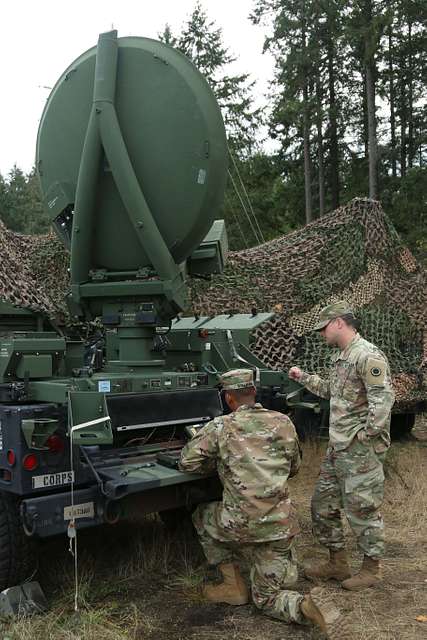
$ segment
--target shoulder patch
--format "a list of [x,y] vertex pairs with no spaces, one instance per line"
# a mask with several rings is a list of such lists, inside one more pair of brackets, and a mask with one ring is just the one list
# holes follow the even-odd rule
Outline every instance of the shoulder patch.
[[374,385],[383,385],[384,383],[386,371],[386,363],[381,359],[371,357],[367,359],[366,368],[366,383]]

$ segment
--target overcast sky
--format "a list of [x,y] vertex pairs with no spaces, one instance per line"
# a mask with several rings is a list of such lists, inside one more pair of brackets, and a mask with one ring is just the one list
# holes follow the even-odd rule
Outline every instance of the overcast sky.
[[[114,28],[118,30],[119,36],[136,35],[156,38],[168,21],[173,32],[177,32],[185,19],[191,14],[196,0],[39,0],[15,0],[11,2],[0,1],[0,22],[2,30],[0,38],[0,75],[1,89],[0,112],[0,173],[6,175],[15,163],[27,173],[33,165],[38,124],[49,90],[67,66],[84,51],[96,44],[99,33]],[[224,42],[237,57],[236,71],[250,72],[256,84],[257,103],[265,104],[264,98],[273,69],[272,57],[261,54],[265,33],[263,28],[253,26],[248,17],[253,7],[253,0],[201,0],[209,16],[223,29]]]

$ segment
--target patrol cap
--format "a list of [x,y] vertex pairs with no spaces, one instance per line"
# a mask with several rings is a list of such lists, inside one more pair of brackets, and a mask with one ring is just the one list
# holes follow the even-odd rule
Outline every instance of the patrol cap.
[[222,389],[226,391],[229,390],[237,390],[255,387],[254,382],[254,377],[252,369],[235,369],[227,372],[220,376],[219,381],[222,386]]
[[345,300],[342,300],[329,305],[322,308],[319,315],[319,319],[313,330],[315,331],[319,331],[325,327],[326,327],[329,322],[339,317],[346,315],[350,315],[354,317],[354,311]]

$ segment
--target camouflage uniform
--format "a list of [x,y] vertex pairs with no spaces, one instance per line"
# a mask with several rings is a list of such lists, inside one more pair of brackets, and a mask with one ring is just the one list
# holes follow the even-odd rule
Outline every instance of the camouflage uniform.
[[[251,562],[251,584],[253,602],[266,614],[288,622],[304,622],[299,606],[303,596],[297,592],[290,590],[297,580],[297,566],[291,541],[299,531],[295,510],[290,500],[287,483],[289,477],[297,473],[300,463],[300,449],[295,429],[290,419],[282,414],[264,409],[261,404],[241,405],[234,413],[216,418],[205,426],[184,448],[181,457],[180,468],[188,472],[207,472],[216,467],[223,486],[223,501],[199,505],[192,519],[209,563],[215,565],[234,561],[239,557],[247,557]],[[231,374],[242,376],[242,369]],[[228,388],[237,388],[229,384]]]
[[[375,346],[357,334],[348,346],[333,358],[333,366],[329,380],[322,380],[319,376],[303,373],[300,382],[314,394],[330,400],[329,444],[312,499],[312,515],[314,532],[320,542],[334,552],[344,549],[344,537],[340,511],[343,510],[365,556],[378,560],[384,553],[384,525],[379,509],[382,503],[384,482],[383,462],[390,443],[390,413],[394,400],[390,370],[386,356]],[[323,328],[325,324],[320,323],[315,329]]]

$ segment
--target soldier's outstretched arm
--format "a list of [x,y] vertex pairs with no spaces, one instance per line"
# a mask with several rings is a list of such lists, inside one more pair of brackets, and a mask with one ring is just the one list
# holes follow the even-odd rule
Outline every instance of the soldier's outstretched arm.
[[309,374],[294,366],[290,368],[288,374],[290,378],[298,382],[304,386],[310,391],[316,395],[323,398],[328,399],[330,398],[330,384],[329,380],[326,380],[315,374]]
[[375,437],[383,432],[389,433],[390,417],[391,410],[394,403],[395,397],[391,381],[391,376],[389,366],[386,360],[377,354],[368,354],[358,363],[357,367],[364,383],[367,392],[368,408],[368,415],[366,424],[364,431],[368,437]]
[[222,418],[218,417],[208,423],[186,444],[181,453],[179,464],[179,470],[193,473],[209,473],[215,470],[218,451],[218,430],[222,425]]

